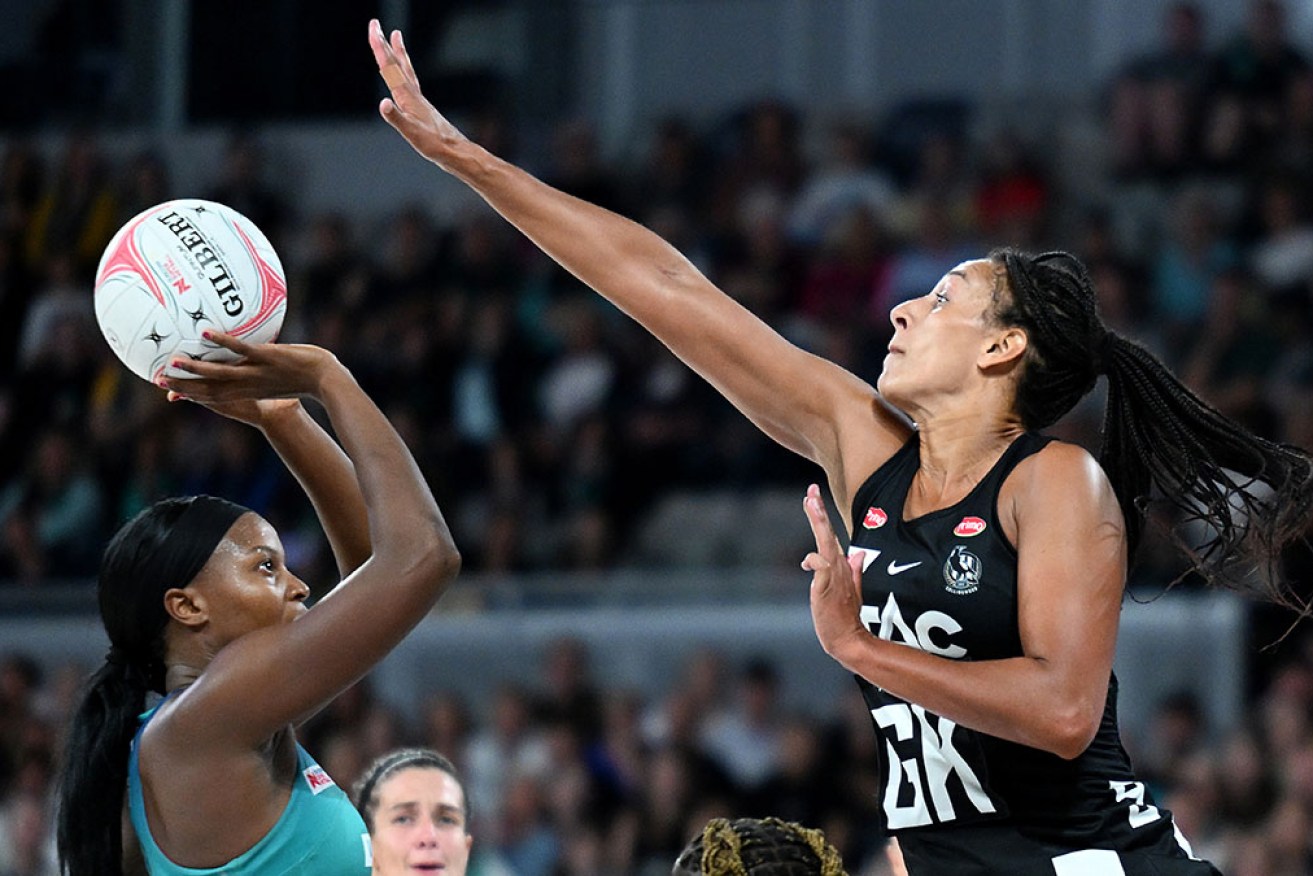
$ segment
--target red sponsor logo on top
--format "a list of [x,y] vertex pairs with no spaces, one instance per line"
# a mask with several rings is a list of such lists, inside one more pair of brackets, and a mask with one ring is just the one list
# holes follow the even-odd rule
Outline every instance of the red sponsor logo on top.
[[318,794],[335,784],[332,778],[326,773],[322,767],[315,765],[304,770],[303,774],[313,794]]
[[971,537],[977,535],[985,530],[987,525],[985,521],[979,517],[969,516],[963,518],[956,526],[953,531],[956,536],[963,537]]
[[884,525],[888,519],[888,515],[880,508],[873,506],[867,510],[862,523],[863,527],[869,529],[875,529]]

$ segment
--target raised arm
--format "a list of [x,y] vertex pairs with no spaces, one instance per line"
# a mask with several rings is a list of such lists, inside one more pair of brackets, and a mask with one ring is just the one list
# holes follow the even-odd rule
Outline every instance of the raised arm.
[[1124,525],[1112,488],[1094,460],[1080,448],[1054,443],[1018,466],[1012,477],[1020,478],[1008,510],[1000,498],[1000,516],[1014,515],[1018,550],[1018,619],[1023,655],[1015,658],[971,661],[953,660],[874,636],[861,622],[861,568],[845,558],[813,487],[804,504],[818,547],[802,564],[815,573],[810,594],[814,624],[823,648],[844,667],[894,695],[969,728],[1072,759],[1082,753],[1096,734],[1108,693],[1126,565]]
[[[169,717],[171,721],[186,722],[190,744],[256,745],[280,728],[317,709],[367,672],[424,617],[459,569],[459,557],[433,496],[405,445],[385,417],[332,354],[317,347],[284,344],[248,345],[221,335],[215,340],[246,358],[236,363],[188,362],[182,366],[200,379],[171,381],[169,387],[203,403],[224,403],[243,398],[309,395],[323,404],[352,466],[367,519],[372,554],[331,593],[297,621],[254,631],[224,646]],[[322,501],[351,494],[340,482],[344,461],[322,431],[307,431],[303,423],[277,435],[279,441],[311,440],[291,449],[294,464],[315,484],[322,479],[329,486],[316,497]]]
[[[344,578],[366,561],[371,553],[367,511],[352,463],[342,450],[296,399],[261,399],[210,405],[211,410],[259,429],[310,499],[335,558],[340,577]],[[170,392],[170,401],[182,398],[175,392]]]
[[[670,244],[637,223],[554,189],[468,140],[424,98],[399,32],[386,39],[377,21],[372,21],[369,36],[376,62],[393,95],[380,104],[381,115],[422,155],[469,186],[565,269],[634,318],[726,397],[775,441],[824,467],[843,509],[854,478],[861,478],[895,451],[909,434],[905,422],[880,402],[872,386],[833,364],[797,348],[716,287]],[[855,473],[845,474],[843,460]]]

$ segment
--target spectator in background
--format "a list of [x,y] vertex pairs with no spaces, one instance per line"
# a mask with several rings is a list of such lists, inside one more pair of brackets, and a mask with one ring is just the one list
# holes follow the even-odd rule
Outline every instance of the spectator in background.
[[[1141,334],[1149,326],[1145,317],[1150,305],[1144,293],[1145,281],[1144,266],[1128,254],[1120,244],[1111,213],[1104,208],[1090,208],[1081,212],[1073,237],[1077,241],[1076,252],[1088,266],[1095,279],[1101,313],[1108,324],[1115,329],[1129,335]],[[1100,279],[1110,276],[1114,278],[1118,288],[1108,290]]]
[[1221,743],[1218,756],[1219,815],[1226,829],[1232,832],[1253,830],[1261,825],[1274,809],[1279,793],[1279,784],[1274,763],[1268,758],[1266,741],[1254,726],[1241,726],[1228,735]]
[[603,721],[603,705],[594,676],[588,646],[583,640],[572,636],[562,636],[548,643],[542,661],[542,682],[536,710],[540,717],[552,721],[562,721],[571,727],[585,744],[591,744],[601,732]]
[[367,302],[372,278],[372,271],[354,236],[352,223],[346,214],[331,212],[318,215],[309,221],[306,234],[307,250],[301,262],[288,265],[291,284],[288,304],[295,319],[311,337],[318,337],[321,323],[336,314],[345,314],[356,320]]
[[778,759],[783,730],[783,719],[779,705],[779,677],[776,669],[767,659],[755,658],[744,666],[739,676],[737,688],[731,692],[733,703],[730,709],[710,718],[702,730],[701,743],[706,753],[725,769],[738,789],[744,792],[756,791],[764,784]]
[[452,693],[438,693],[426,698],[420,720],[419,737],[425,747],[444,752],[450,752],[449,758],[459,772],[463,772],[470,735],[473,731],[473,720],[468,703],[463,696]]
[[253,132],[237,131],[229,137],[222,159],[219,178],[205,195],[206,199],[225,204],[245,216],[261,229],[278,252],[285,252],[288,239],[287,231],[293,217],[284,193],[268,184],[265,151]]
[[974,209],[979,235],[985,240],[1006,240],[1014,245],[1029,249],[1038,248],[1046,238],[1051,198],[1051,184],[1039,162],[1015,132],[1002,129],[984,144]]
[[46,190],[44,177],[45,173],[44,162],[32,142],[20,139],[9,140],[0,169],[0,238],[21,241],[28,231],[32,217]]
[[40,271],[56,256],[65,255],[72,259],[73,271],[79,276],[89,276],[99,261],[105,246],[118,228],[119,208],[114,187],[98,142],[85,131],[71,134],[58,169],[51,174],[33,208],[25,230],[25,262],[31,270]]
[[717,197],[736,204],[759,192],[768,193],[787,205],[795,196],[807,170],[801,147],[801,124],[798,113],[793,107],[776,100],[764,100],[749,106],[732,117],[724,150],[714,177],[722,193]]
[[1206,26],[1203,12],[1196,2],[1174,2],[1163,13],[1161,43],[1156,49],[1132,60],[1114,79],[1107,118],[1112,143],[1114,172],[1124,178],[1174,179],[1198,166],[1201,123],[1213,71],[1213,59],[1206,47]]
[[129,159],[119,184],[120,192],[118,200],[118,227],[146,209],[174,198],[169,169],[162,155],[150,149],[142,149]]
[[942,225],[942,235],[960,244],[975,231],[977,219],[975,212],[975,191],[977,186],[969,145],[956,131],[936,130],[925,133],[916,149],[914,170],[908,183],[888,211],[888,222],[895,235],[904,240],[926,235],[922,224],[927,220],[928,206]]
[[771,771],[758,788],[748,796],[743,812],[764,816],[771,815],[785,820],[811,824],[824,825],[837,807],[834,776],[825,769],[821,756],[819,730],[815,723],[800,716],[792,716],[782,720],[776,755]]
[[1151,265],[1151,321],[1162,332],[1170,355],[1180,356],[1181,345],[1195,339],[1209,312],[1215,283],[1220,276],[1238,266],[1241,257],[1235,243],[1224,235],[1217,209],[1203,189],[1185,189],[1174,200],[1168,232]]
[[1217,54],[1215,71],[1211,89],[1214,95],[1205,135],[1206,157],[1214,167],[1231,170],[1252,166],[1254,159],[1264,154],[1264,144],[1280,131],[1289,91],[1300,76],[1309,70],[1309,62],[1292,43],[1286,29],[1286,11],[1282,0],[1250,0],[1246,28],[1228,40]]
[[546,776],[524,773],[510,775],[504,789],[500,817],[492,831],[494,849],[510,871],[518,876],[552,876],[560,853],[560,836],[548,820],[544,786],[550,779]]
[[798,242],[814,247],[826,238],[831,226],[857,210],[865,210],[877,223],[893,203],[897,194],[892,182],[872,164],[866,132],[854,121],[842,118],[829,126],[825,162],[808,174],[789,212],[788,227],[790,235]]
[[506,682],[493,694],[489,717],[472,736],[466,752],[466,783],[472,803],[475,824],[495,824],[502,810],[509,785],[513,778],[520,775],[542,775],[550,763],[550,750],[541,729],[534,721],[531,701],[527,692],[513,682]]
[[1301,184],[1306,191],[1313,185],[1313,69],[1304,71],[1295,77],[1288,88],[1285,108],[1281,116],[1281,129],[1266,145],[1266,164],[1271,170],[1264,169],[1259,173],[1265,177],[1269,172],[1291,176]]
[[844,324],[852,320],[854,314],[867,314],[870,327],[878,334],[887,334],[887,321],[880,312],[883,302],[879,294],[886,286],[892,261],[892,244],[877,214],[866,205],[855,204],[830,218],[824,229],[823,237],[816,250],[795,312],[809,321],[824,324]]
[[1259,189],[1260,235],[1249,251],[1249,261],[1253,272],[1280,310],[1291,309],[1307,311],[1313,301],[1309,292],[1313,289],[1313,223],[1310,219],[1307,188],[1299,186],[1294,179],[1278,177],[1267,180]]
[[710,163],[706,151],[691,124],[679,116],[668,116],[657,123],[636,178],[634,189],[629,198],[630,203],[645,210],[672,209],[687,218],[698,216],[704,204],[710,177]]
[[51,429],[39,435],[32,446],[25,474],[0,491],[0,556],[5,568],[4,577],[13,576],[30,585],[43,581],[85,577],[95,573],[102,541],[103,497],[100,484],[85,464],[86,456],[76,436],[67,430]]
[[883,275],[885,280],[872,303],[871,311],[889,314],[891,307],[923,294],[925,289],[933,286],[945,273],[973,256],[974,252],[954,224],[952,205],[949,201],[929,197],[918,200],[914,229],[898,248]]
[[1157,796],[1164,790],[1183,783],[1185,769],[1204,748],[1207,738],[1205,722],[1201,704],[1191,691],[1181,691],[1170,695],[1157,704],[1151,717],[1145,740],[1135,748],[1136,762],[1145,781]]
[[32,282],[25,251],[25,235],[28,230],[33,212],[43,189],[41,160],[32,145],[20,140],[14,140],[7,146],[0,168],[0,393],[8,386],[18,366],[20,337],[32,300],[30,286]]
[[228,420],[203,423],[193,420],[183,441],[195,449],[194,460],[179,474],[183,492],[191,494],[223,494],[261,514],[267,514],[277,506],[281,490],[290,486],[277,457],[260,439],[255,431]]
[[581,199],[606,205],[608,209],[623,210],[622,190],[609,165],[603,161],[593,126],[583,118],[574,118],[562,122],[553,133],[550,165],[544,172],[544,177],[551,180],[554,185]]
[[788,202],[776,189],[763,185],[744,192],[735,205],[733,226],[724,239],[713,270],[721,277],[729,294],[773,325],[783,325],[797,306],[799,292],[807,271],[804,253],[789,236],[787,229]]
[[1183,379],[1220,411],[1267,434],[1276,432],[1278,424],[1262,390],[1266,377],[1276,365],[1279,347],[1269,319],[1270,303],[1263,297],[1252,276],[1239,268],[1220,273],[1210,284],[1208,308],[1204,320],[1188,341],[1182,366]]

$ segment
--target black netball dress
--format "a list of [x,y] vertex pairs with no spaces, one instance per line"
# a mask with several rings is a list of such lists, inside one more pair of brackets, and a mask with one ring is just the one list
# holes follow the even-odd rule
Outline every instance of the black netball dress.
[[[1074,760],[968,729],[858,678],[880,742],[881,809],[885,830],[898,837],[910,874],[1007,874],[1011,876],[1110,876],[1148,874],[1216,874],[1210,864],[1194,859],[1167,811],[1158,807],[1143,784],[1136,779],[1116,726],[1116,676],[1110,676],[1104,713],[1093,743]],[[1023,656],[1018,626],[1017,554],[998,524],[997,501],[1003,481],[1022,460],[1043,448],[1050,439],[1027,432],[1010,446],[986,476],[962,501],[912,520],[903,520],[903,505],[919,462],[916,434],[855,493],[850,553],[862,554],[863,622],[875,636],[954,660],[979,661]]]

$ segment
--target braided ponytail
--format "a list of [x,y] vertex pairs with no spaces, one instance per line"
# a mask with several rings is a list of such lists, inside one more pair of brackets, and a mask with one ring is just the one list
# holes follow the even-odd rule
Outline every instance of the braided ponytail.
[[[1177,532],[1174,537],[1195,570],[1211,584],[1255,590],[1263,597],[1307,615],[1312,607],[1281,581],[1277,566],[1284,547],[1304,534],[1313,519],[1313,458],[1304,450],[1256,436],[1200,399],[1146,348],[1108,330],[1098,316],[1094,286],[1081,262],[1065,252],[1031,256],[1003,248],[989,255],[1000,270],[995,292],[994,320],[1026,329],[1030,342],[1017,388],[1017,405],[1026,429],[1041,429],[1057,420],[1091,390],[1100,373],[1107,377],[1109,385],[1099,460],[1111,482],[1124,515],[1130,552],[1137,546],[1151,502],[1159,501],[1178,514],[1181,526],[1199,523],[1207,534],[1201,544],[1191,545]],[[1260,572],[1255,582],[1237,577],[1237,561],[1255,565]]]

